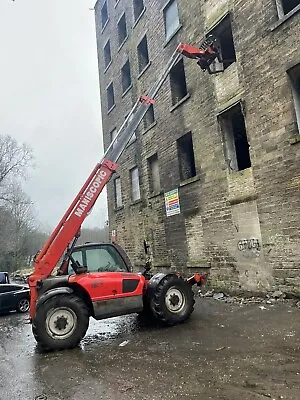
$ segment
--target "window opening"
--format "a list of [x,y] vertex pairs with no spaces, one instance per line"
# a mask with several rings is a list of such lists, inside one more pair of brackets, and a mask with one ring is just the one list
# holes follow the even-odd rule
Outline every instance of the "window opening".
[[183,181],[196,176],[196,170],[194,154],[193,141],[191,131],[177,140],[177,144],[179,164],[180,179]]

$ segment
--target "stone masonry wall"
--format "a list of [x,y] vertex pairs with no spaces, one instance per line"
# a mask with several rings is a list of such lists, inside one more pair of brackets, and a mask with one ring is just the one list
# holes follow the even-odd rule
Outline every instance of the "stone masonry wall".
[[[275,0],[225,0],[177,1],[181,26],[169,42],[165,42],[163,11],[166,1],[144,0],[145,9],[138,22],[134,22],[131,0],[108,1],[108,24],[101,30],[101,9],[105,0],[99,0],[95,7],[104,141],[106,148],[110,142],[110,132],[121,125],[136,99],[152,85],[179,42],[195,45],[229,13],[237,60],[222,73],[214,75],[202,72],[193,59],[184,59],[184,63],[188,94],[180,104],[172,108],[170,81],[166,80],[156,99],[155,109],[155,123],[145,132],[142,123],[136,133],[137,139],[127,147],[119,162],[119,175],[121,179],[123,206],[116,210],[113,181],[107,186],[110,228],[116,230],[118,242],[125,248],[136,268],[141,268],[145,262],[144,241],[150,246],[154,270],[178,270],[186,275],[203,270],[210,272],[210,284],[222,288],[261,291],[280,289],[289,293],[300,294],[300,145],[290,81],[286,70],[300,62],[300,13],[297,8],[284,19],[279,20]],[[251,168],[240,171],[231,171],[226,160],[224,135],[220,127],[220,116],[235,104],[240,104],[244,114],[251,159]],[[186,181],[181,181],[176,140],[188,132],[192,132],[196,169],[196,176]],[[150,194],[147,159],[156,153],[159,161],[161,192]],[[164,193],[177,187],[179,191],[181,214],[166,218]],[[147,37],[150,63],[141,75],[138,71],[137,45],[146,33]],[[131,201],[130,168],[139,167],[141,200],[135,203]],[[129,57],[131,67],[132,87],[122,96],[120,69]],[[124,11],[126,15],[128,38],[120,49],[118,45],[116,25]],[[107,114],[106,88],[113,81],[115,90],[115,107]],[[105,72],[102,49],[109,38],[111,44],[112,62]]]

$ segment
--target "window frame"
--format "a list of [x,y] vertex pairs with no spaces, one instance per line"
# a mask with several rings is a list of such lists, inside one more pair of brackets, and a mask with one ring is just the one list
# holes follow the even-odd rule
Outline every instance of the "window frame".
[[296,120],[298,131],[300,134],[300,63],[298,63],[287,71],[289,77],[293,99],[293,103]]
[[[107,112],[110,112],[115,106],[115,101],[114,88],[113,81],[107,86],[106,90],[107,96]],[[109,95],[113,96],[112,97],[113,103],[110,108],[109,106]],[[111,86],[112,87],[112,91],[110,95],[109,93],[109,90]]]
[[[104,2],[100,12],[101,14],[101,27],[102,31],[104,30],[109,20],[108,6],[107,1],[108,0],[104,0],[106,1]],[[103,10],[106,9],[106,15],[107,17],[105,21],[103,19]]]
[[[114,193],[115,205],[115,209],[118,209],[122,207],[123,205],[122,190],[121,179],[120,177],[116,177],[114,180]],[[117,181],[119,185],[117,186]]]
[[[152,194],[160,193],[161,191],[160,167],[159,162],[158,153],[154,153],[151,157],[147,158],[148,173],[148,177],[149,191]],[[157,175],[156,175],[153,166],[157,164]],[[156,177],[158,178],[158,184],[156,188],[154,182],[156,181]]]
[[[170,87],[172,103],[172,106],[177,106],[175,105],[180,104],[183,99],[189,94],[187,84],[186,78],[185,67],[183,58],[181,58],[172,68],[170,71],[169,75]],[[185,88],[184,92],[181,97],[176,100],[176,92],[178,92],[178,87],[181,92],[182,87],[181,86],[184,81]],[[176,68],[177,70],[181,64],[182,66],[180,73],[183,72],[184,78],[182,80],[182,76],[176,77],[176,72],[175,74]]]
[[[140,74],[142,73],[149,64],[150,63],[149,54],[149,49],[148,45],[147,34],[145,34],[138,44],[137,46],[138,64],[138,69]],[[146,56],[147,57],[144,57],[143,53],[142,49],[141,51],[141,47],[143,44],[143,42],[145,42]],[[144,58],[148,61],[147,62],[143,61]]]
[[[124,11],[123,13],[119,19],[117,23],[118,41],[119,49],[120,49],[127,39],[128,37],[127,21],[126,17],[126,13]],[[120,24],[123,19],[124,19],[125,33],[125,34],[121,41],[120,31],[121,32],[120,28]]]
[[[139,168],[136,166],[130,169],[130,178],[131,196],[131,200],[133,203],[137,202],[141,200],[141,194],[140,179],[140,175]],[[137,182],[137,184],[136,188],[134,188],[134,182]],[[134,177],[133,175],[136,170],[137,175]],[[135,197],[134,193],[138,193],[137,197],[136,195]]]
[[[164,23],[165,37],[165,41],[168,42],[172,39],[178,31],[182,25],[181,26],[180,20],[178,4],[177,0],[169,0],[165,6],[163,8],[163,17]],[[167,21],[167,15],[168,9],[169,11],[173,4],[176,4],[177,13],[176,17],[177,17],[178,22],[176,26],[174,24],[174,27],[172,31],[168,32]]]
[[[110,40],[109,38],[103,48],[104,60],[104,65],[105,71],[107,70],[110,65],[112,61],[111,51]],[[109,60],[108,62],[106,55],[107,57],[107,52],[106,47],[108,46],[109,48]]]
[[[123,65],[121,69],[121,76],[122,92],[123,96],[129,90],[132,85],[131,67],[129,57],[126,62]],[[125,88],[124,83],[126,81],[127,81],[128,79],[128,84]]]

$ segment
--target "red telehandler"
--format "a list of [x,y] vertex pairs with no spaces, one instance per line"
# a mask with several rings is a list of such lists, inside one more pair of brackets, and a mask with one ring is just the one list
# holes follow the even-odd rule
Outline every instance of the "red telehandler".
[[[172,56],[157,81],[146,96],[141,96],[133,107],[101,162],[97,164],[48,240],[35,258],[34,269],[28,280],[30,288],[30,319],[34,336],[40,347],[46,350],[65,349],[77,346],[86,333],[91,315],[97,320],[132,313],[148,313],[169,326],[185,321],[193,311],[194,301],[192,284],[202,285],[208,276],[197,274],[186,280],[174,273],[157,273],[153,277],[147,264],[144,273],[134,273],[129,260],[123,249],[116,244],[88,244],[76,246],[81,226],[87,215],[91,210],[99,195],[117,168],[116,163],[151,104],[153,105],[155,96],[166,79],[172,67],[178,62],[182,55],[196,60],[202,70],[212,72],[209,68],[216,58],[220,59],[217,40],[211,36],[204,40],[198,49],[181,42]],[[55,274],[52,273],[58,267]]]

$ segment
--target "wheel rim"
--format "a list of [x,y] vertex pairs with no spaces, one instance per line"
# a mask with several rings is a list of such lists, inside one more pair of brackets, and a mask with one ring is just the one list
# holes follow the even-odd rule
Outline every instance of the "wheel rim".
[[46,322],[46,329],[49,336],[56,339],[65,339],[71,336],[76,328],[77,322],[77,317],[75,313],[72,309],[65,307],[56,308],[51,310],[47,313]]
[[174,287],[170,288],[169,288],[166,294],[165,299],[165,303],[168,310],[173,313],[180,313],[185,306],[186,302],[186,300],[183,292],[178,289]]
[[27,312],[29,309],[29,301],[26,299],[22,299],[21,301],[20,299],[19,306],[19,310],[22,312]]

